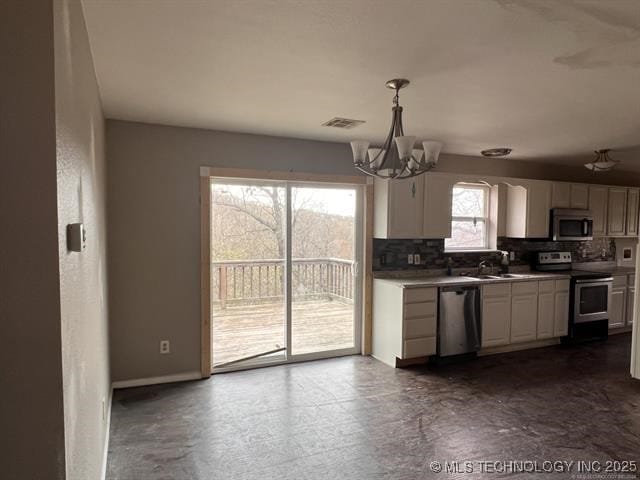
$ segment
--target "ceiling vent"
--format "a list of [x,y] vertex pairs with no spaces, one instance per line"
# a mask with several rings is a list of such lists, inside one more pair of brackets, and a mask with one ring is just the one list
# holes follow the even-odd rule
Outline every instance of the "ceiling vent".
[[321,125],[323,126],[332,127],[344,129],[351,129],[356,127],[361,124],[365,123],[365,121],[336,117]]

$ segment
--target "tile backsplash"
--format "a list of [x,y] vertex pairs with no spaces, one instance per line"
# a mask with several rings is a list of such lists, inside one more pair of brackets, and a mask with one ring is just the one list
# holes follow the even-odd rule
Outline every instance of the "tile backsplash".
[[[475,268],[481,260],[485,259],[497,266],[501,257],[500,252],[444,252],[444,239],[422,240],[395,240],[373,239],[373,270],[379,270],[442,269],[446,268],[448,257],[452,259],[454,268]],[[511,261],[511,265],[527,265],[531,263],[532,252],[545,251],[571,251],[574,262],[607,261],[616,261],[616,245],[614,239],[605,237],[595,239],[590,241],[556,242],[545,240],[519,239],[499,237],[497,243],[497,250],[515,252],[515,260]],[[408,254],[420,254],[421,265],[410,265],[407,261]]]

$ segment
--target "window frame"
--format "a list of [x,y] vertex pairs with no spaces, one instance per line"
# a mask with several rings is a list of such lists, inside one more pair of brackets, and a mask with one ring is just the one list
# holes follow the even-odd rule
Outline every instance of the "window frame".
[[452,188],[452,213],[453,211],[453,189],[458,188],[479,189],[484,192],[484,203],[483,210],[484,214],[482,217],[464,216],[456,216],[452,214],[451,218],[452,230],[454,222],[469,222],[480,221],[484,222],[484,237],[482,246],[460,247],[450,246],[446,243],[451,237],[445,239],[444,251],[453,252],[486,251],[491,251],[490,242],[490,232],[489,232],[491,221],[489,204],[491,192],[490,186],[482,183],[456,182]]

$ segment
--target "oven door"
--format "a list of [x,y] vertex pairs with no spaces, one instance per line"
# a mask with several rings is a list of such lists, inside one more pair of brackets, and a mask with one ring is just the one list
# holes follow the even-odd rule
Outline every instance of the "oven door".
[[556,216],[553,220],[553,241],[573,241],[592,240],[593,234],[593,219],[586,217],[562,216]]
[[599,320],[605,320],[609,318],[609,312],[611,301],[612,277],[602,279],[576,280],[575,286],[574,307],[573,323],[581,323]]

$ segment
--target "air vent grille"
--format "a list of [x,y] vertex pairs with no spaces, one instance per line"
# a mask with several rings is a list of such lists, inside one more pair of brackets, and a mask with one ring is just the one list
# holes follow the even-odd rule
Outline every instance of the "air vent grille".
[[332,127],[344,129],[351,129],[361,124],[365,123],[365,121],[336,117],[322,124],[322,126]]

